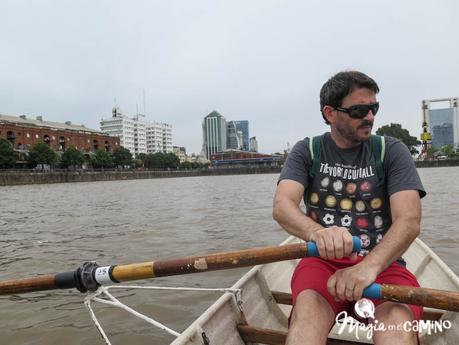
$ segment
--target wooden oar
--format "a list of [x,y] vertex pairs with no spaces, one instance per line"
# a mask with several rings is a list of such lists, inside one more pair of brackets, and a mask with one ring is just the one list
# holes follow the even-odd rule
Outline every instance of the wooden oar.
[[395,302],[417,305],[452,311],[459,312],[459,292],[447,291],[425,288],[421,288],[405,286],[398,286],[386,284],[380,284],[374,283],[365,289],[364,288],[363,296],[369,298],[382,299]]
[[[299,243],[280,246],[250,249],[233,252],[206,255],[167,260],[162,260],[124,265],[116,265],[101,267],[94,262],[88,262],[74,271],[60,273],[53,275],[45,275],[28,278],[0,282],[0,295],[59,289],[77,288],[80,292],[95,291],[101,285],[151,278],[185,274],[243,267],[301,258],[308,256],[319,256],[316,244],[312,242],[305,243]],[[359,237],[354,237],[353,251],[360,251],[361,245]]]

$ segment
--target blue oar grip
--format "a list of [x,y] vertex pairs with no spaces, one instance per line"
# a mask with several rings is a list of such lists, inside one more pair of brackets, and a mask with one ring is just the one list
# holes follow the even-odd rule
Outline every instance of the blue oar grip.
[[[316,243],[311,241],[306,243],[307,249],[307,253],[309,257],[318,257],[320,256]],[[361,249],[361,242],[359,237],[357,236],[353,236],[353,252],[359,252]]]
[[376,283],[373,283],[367,287],[363,290],[363,297],[368,298],[377,299],[381,299],[382,295],[382,288],[380,284]]

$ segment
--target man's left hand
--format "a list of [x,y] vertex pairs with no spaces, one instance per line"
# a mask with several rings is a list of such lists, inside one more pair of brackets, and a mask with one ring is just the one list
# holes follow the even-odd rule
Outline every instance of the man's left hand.
[[364,289],[376,280],[377,274],[375,268],[370,267],[363,261],[353,266],[336,271],[329,279],[327,283],[327,286],[329,293],[339,300],[357,301],[361,298]]

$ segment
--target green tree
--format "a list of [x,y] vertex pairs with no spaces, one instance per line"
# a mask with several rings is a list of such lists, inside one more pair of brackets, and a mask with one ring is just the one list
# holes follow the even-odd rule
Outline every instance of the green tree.
[[129,150],[123,147],[118,147],[120,148],[115,149],[112,156],[113,162],[116,166],[126,167],[132,165],[132,155]]
[[136,158],[132,160],[132,164],[134,168],[139,168],[143,167],[143,161],[140,159]]
[[456,152],[453,145],[444,145],[441,150],[448,158],[453,159],[457,158],[458,154]]
[[79,150],[72,146],[70,146],[70,147],[66,149],[61,158],[61,166],[65,168],[73,167],[75,168],[79,167],[83,164],[84,160],[84,156]]
[[433,157],[435,153],[439,151],[438,149],[432,146],[428,148],[427,151],[427,157]]
[[17,158],[17,155],[9,141],[0,138],[0,168],[3,169],[13,168],[15,166]]
[[178,156],[174,153],[170,152],[164,154],[165,168],[169,168],[174,169],[178,168],[180,165],[180,160]]
[[400,139],[409,149],[412,155],[420,153],[417,148],[421,143],[415,136],[411,136],[408,130],[402,128],[401,124],[391,123],[390,125],[386,125],[379,128],[375,133],[379,135],[384,135],[394,137]]
[[165,153],[160,152],[156,153],[147,155],[144,162],[144,166],[149,169],[175,169],[180,166],[180,161],[178,157],[173,153]]
[[150,169],[158,169],[162,168],[163,163],[162,160],[162,153],[156,153],[154,154],[149,154],[145,157],[144,164],[145,168]]
[[58,158],[57,154],[46,144],[43,142],[37,142],[29,152],[28,161],[28,165],[31,167],[35,167],[38,165],[48,165],[53,166],[57,162]]
[[110,156],[106,151],[102,150],[96,150],[95,155],[91,156],[90,161],[89,161],[92,167],[97,169],[100,168],[109,168],[113,166],[113,162],[111,157]]

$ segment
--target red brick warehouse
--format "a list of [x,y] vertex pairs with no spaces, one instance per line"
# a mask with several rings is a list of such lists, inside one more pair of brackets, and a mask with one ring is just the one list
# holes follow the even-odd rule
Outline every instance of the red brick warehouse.
[[65,151],[66,148],[73,146],[83,152],[89,153],[94,152],[99,149],[111,152],[115,149],[120,146],[120,138],[107,135],[99,131],[87,128],[83,125],[72,124],[71,122],[60,123],[58,122],[45,121],[41,116],[37,116],[36,119],[30,119],[23,115],[20,116],[0,115],[0,137],[11,142],[14,148],[20,150],[28,150],[39,141],[47,143],[50,147],[56,151]]

